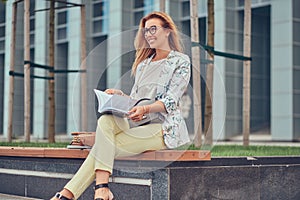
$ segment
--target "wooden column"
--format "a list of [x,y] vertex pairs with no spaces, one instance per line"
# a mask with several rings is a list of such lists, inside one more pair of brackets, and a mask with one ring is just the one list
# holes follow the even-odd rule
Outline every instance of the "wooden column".
[[[15,2],[13,3],[12,12],[11,36],[10,51],[10,71],[13,72],[14,72],[15,59],[15,52],[16,32],[16,25],[17,7],[17,3]],[[13,115],[14,95],[14,76],[11,75],[9,78],[9,85],[10,83],[9,90],[9,101],[8,120],[8,127],[7,131],[8,135],[8,142],[12,142],[13,133],[13,126],[12,128],[13,122]]]
[[[250,125],[250,91],[251,69],[251,65],[250,60],[246,60],[245,62],[244,60],[243,71],[243,143],[244,147],[249,145]],[[251,55],[251,0],[245,0],[244,15],[244,56],[246,57],[250,57]]]
[[[30,142],[30,122],[31,118],[30,111],[30,102],[31,104],[30,95],[30,64],[24,64],[24,130],[25,140],[26,142]],[[24,60],[26,61],[30,61],[30,0],[24,0]]]
[[[49,102],[48,127],[48,140],[51,144],[55,142],[55,88],[54,73],[50,71],[49,70],[48,75],[48,76],[53,78],[48,81],[48,98]],[[54,55],[55,51],[54,29],[55,17],[55,2],[56,1],[52,0],[50,2],[49,24],[49,66],[52,66],[54,70],[55,59]]]
[[159,3],[159,10],[162,12],[166,12],[166,0],[160,0]]
[[[208,58],[209,62],[207,66],[206,83],[205,105],[205,117],[204,122],[205,140],[205,144],[210,145],[214,144],[213,143],[213,90],[214,68],[214,55],[213,51],[209,51]],[[208,0],[207,5],[208,14],[208,18],[207,22],[208,32],[207,37],[208,35],[207,44],[209,46],[214,47],[214,0]]]
[[[201,115],[202,111],[201,106],[201,88],[200,75],[201,77],[200,68],[200,45],[193,45],[192,50],[192,67],[193,88],[194,106],[193,104],[194,110],[194,123],[195,139],[194,143],[197,147],[201,146],[202,142],[202,119]],[[198,9],[198,5],[197,0],[191,0],[190,2],[191,18],[190,23],[191,21],[191,38],[192,42],[199,44],[199,38]]]
[[[87,131],[87,74],[86,72],[82,72],[81,75],[81,127],[82,131]],[[83,5],[79,8],[81,8],[81,68],[82,70],[86,70],[86,15],[85,6]]]

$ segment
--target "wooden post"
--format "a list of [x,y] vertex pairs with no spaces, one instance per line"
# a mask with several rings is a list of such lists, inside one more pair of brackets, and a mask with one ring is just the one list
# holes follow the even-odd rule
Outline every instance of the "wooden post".
[[[83,131],[87,131],[87,74],[86,72],[82,72],[81,75],[81,126],[83,127],[81,127]],[[85,6],[83,5],[79,8],[81,8],[81,68],[82,70],[86,70],[86,15]]]
[[[55,142],[55,94],[54,89],[55,91],[54,73],[50,71],[49,70],[48,75],[48,76],[53,78],[48,81],[48,97],[49,101],[48,128],[48,140],[51,144]],[[53,67],[54,70],[55,59],[54,61],[54,52],[55,54],[54,47],[55,44],[54,37],[55,9],[54,11],[55,1],[51,0],[50,3],[49,25],[49,66]]]
[[[28,63],[29,64],[24,64],[24,128],[25,140],[26,142],[30,142],[30,116],[31,118],[30,111],[30,101],[31,103],[30,96],[30,64]],[[30,0],[25,0],[24,3],[24,60],[26,61],[30,61]]]
[[[192,50],[192,64],[193,68],[192,69],[193,87],[194,105],[193,104],[194,110],[194,123],[195,139],[194,143],[196,147],[197,147],[201,146],[202,142],[202,119],[201,115],[202,111],[201,106],[201,84],[200,80],[201,75],[200,70],[200,45],[193,45]],[[198,5],[197,0],[191,0],[190,2],[191,18],[191,38],[192,42],[199,43],[199,39],[198,10]]]
[[[251,69],[250,60],[246,60],[243,64],[244,64],[243,69],[243,100],[243,143],[244,147],[249,145],[250,125],[250,87],[251,73]],[[245,0],[244,15],[244,56],[246,57],[250,57],[251,55],[251,0]]]
[[[209,51],[208,60],[210,61],[207,66],[206,75],[206,84],[205,105],[205,112],[204,131],[206,136],[205,139],[205,144],[210,145],[212,145],[213,141],[213,89],[214,67],[214,55],[213,51]],[[208,36],[207,45],[213,47],[214,47],[214,0],[208,0],[207,2],[208,16],[207,25],[208,23]]]
[[[12,21],[11,34],[10,53],[10,71],[13,72],[14,72],[15,59],[15,52],[16,32],[16,25],[17,7],[17,3],[15,2],[13,3],[12,12]],[[13,122],[13,115],[14,95],[14,76],[11,75],[9,78],[9,84],[10,82],[9,91],[9,101],[8,120],[8,127],[7,131],[8,135],[8,142],[12,142],[13,133],[13,126],[12,128]]]
[[166,10],[166,1],[165,0],[161,0],[159,1],[160,5],[159,3],[159,9],[161,12],[165,12]]

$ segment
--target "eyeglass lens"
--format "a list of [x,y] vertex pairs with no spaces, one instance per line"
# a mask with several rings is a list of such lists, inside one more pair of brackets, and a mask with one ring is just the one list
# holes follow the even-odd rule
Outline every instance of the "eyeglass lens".
[[154,35],[155,34],[157,30],[157,26],[154,25],[148,28],[144,28],[143,31],[144,35],[148,32],[152,35]]

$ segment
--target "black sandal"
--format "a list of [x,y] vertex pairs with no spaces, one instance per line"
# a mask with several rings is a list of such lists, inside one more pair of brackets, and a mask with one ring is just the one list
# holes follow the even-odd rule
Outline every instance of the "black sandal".
[[73,200],[71,199],[70,199],[64,196],[58,192],[57,192],[54,197],[58,198],[60,200]]
[[[109,188],[108,183],[103,183],[105,184],[99,184],[95,185],[94,190],[96,190],[102,188]],[[102,198],[96,198],[93,200],[105,200]],[[111,200],[114,200],[113,196]]]

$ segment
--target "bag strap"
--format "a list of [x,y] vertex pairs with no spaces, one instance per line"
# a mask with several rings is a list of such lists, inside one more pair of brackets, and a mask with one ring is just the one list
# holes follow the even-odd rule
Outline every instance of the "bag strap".
[[148,101],[152,99],[148,98],[142,98],[140,99],[133,105],[136,106],[142,101],[148,100]]

